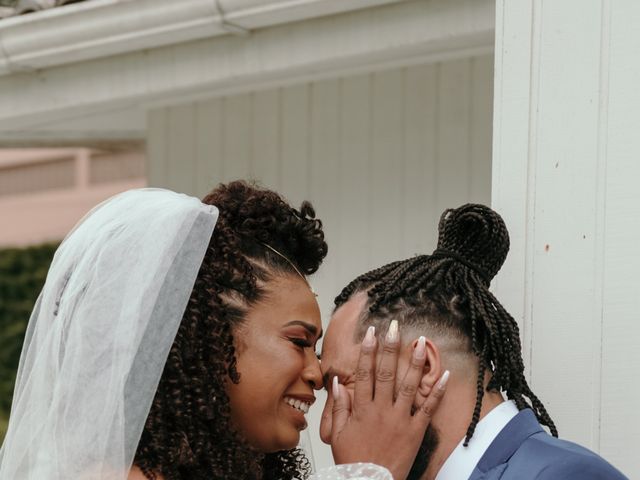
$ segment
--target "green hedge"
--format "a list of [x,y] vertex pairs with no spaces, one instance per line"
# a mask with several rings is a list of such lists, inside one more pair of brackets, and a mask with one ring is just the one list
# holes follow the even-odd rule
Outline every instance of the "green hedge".
[[4,437],[10,409],[16,373],[26,328],[32,309],[45,281],[47,272],[58,244],[47,244],[39,246],[24,248],[0,249],[0,437]]

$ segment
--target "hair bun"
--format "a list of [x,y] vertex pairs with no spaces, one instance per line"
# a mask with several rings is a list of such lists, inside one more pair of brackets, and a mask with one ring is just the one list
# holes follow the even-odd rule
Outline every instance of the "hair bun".
[[438,246],[435,254],[453,257],[477,271],[489,282],[493,279],[504,263],[509,249],[509,235],[502,217],[489,207],[478,204],[466,204],[458,208],[445,210],[442,215],[439,224]]

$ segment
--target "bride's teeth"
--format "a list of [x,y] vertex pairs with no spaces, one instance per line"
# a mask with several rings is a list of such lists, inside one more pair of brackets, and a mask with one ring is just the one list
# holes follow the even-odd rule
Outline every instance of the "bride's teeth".
[[301,411],[306,414],[309,410],[310,404],[303,401],[294,399],[290,397],[285,397],[285,402],[292,407],[297,409]]

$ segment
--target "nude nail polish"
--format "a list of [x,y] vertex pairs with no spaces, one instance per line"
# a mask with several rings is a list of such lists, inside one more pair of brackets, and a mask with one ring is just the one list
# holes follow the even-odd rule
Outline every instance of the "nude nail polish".
[[396,343],[398,340],[399,335],[398,334],[398,323],[395,319],[391,321],[387,334],[386,339],[387,343]]
[[375,344],[375,327],[373,326],[369,326],[363,341],[363,345],[367,347],[373,347]]
[[424,336],[420,336],[414,350],[414,358],[419,359],[420,359],[424,358],[426,350],[426,339]]
[[450,373],[448,370],[446,370],[438,383],[438,388],[440,389],[444,389],[449,379]]
[[334,401],[338,400],[339,398],[339,384],[337,375],[333,377],[332,390],[332,394]]

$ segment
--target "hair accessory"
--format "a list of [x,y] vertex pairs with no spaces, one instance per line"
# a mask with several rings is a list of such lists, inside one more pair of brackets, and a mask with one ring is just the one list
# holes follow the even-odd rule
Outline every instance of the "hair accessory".
[[478,274],[486,283],[488,286],[490,283],[490,279],[489,275],[485,272],[478,266],[471,262],[467,260],[462,256],[456,253],[446,249],[439,248],[432,253],[431,258],[437,259],[438,258],[448,258],[458,262],[464,265]]
[[317,297],[318,295],[310,284],[307,279],[294,264],[289,258],[268,244],[263,242],[259,242],[264,246],[285,260],[295,271],[305,282],[308,286],[311,292]]

